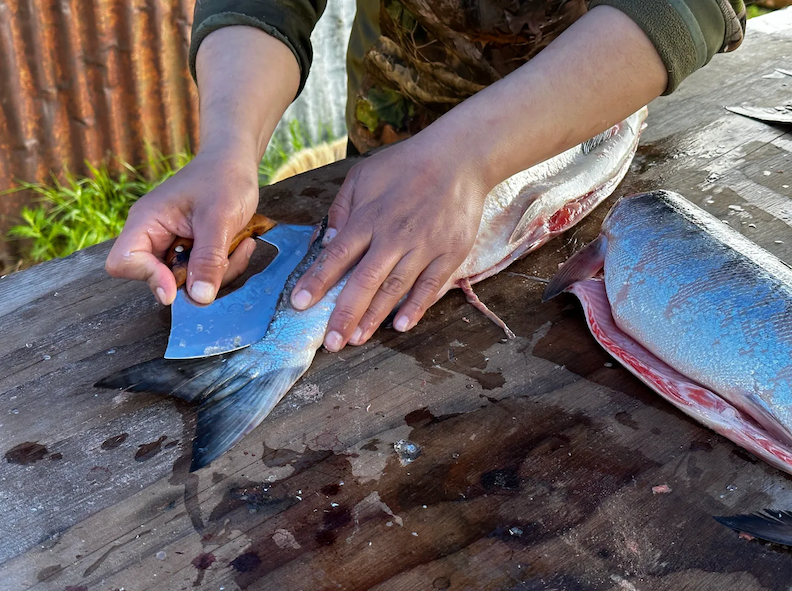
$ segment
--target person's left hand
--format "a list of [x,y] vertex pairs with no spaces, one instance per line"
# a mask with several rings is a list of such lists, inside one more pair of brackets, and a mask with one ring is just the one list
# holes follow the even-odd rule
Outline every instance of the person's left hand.
[[[394,319],[393,328],[402,332],[412,329],[434,302],[441,288],[470,252],[478,230],[487,190],[482,174],[460,153],[465,148],[450,142],[436,142],[427,129],[420,134],[382,151],[355,165],[349,172],[330,209],[324,249],[315,263],[299,280],[292,292],[291,302],[296,309],[306,309],[318,301],[353,265],[357,266],[339,296],[329,322],[324,344],[329,351],[338,351],[348,343],[359,345],[367,341],[404,295],[410,292]],[[435,148],[437,143],[445,144],[442,150]]]

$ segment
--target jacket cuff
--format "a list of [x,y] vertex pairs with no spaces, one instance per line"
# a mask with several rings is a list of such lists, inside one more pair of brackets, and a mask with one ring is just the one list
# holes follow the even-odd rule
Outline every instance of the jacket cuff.
[[657,50],[668,72],[668,84],[663,94],[667,95],[674,91],[685,78],[708,62],[724,46],[725,20],[716,0],[592,0],[589,6],[607,5],[618,9],[634,21],[646,34]]
[[189,66],[192,77],[197,81],[196,65],[196,57],[202,41],[212,32],[228,26],[243,25],[260,29],[284,43],[294,54],[300,69],[300,83],[297,95],[301,93],[309,73],[313,55],[310,40],[311,33],[325,6],[325,0],[283,0],[273,1],[251,0],[199,0],[195,6],[189,57]]

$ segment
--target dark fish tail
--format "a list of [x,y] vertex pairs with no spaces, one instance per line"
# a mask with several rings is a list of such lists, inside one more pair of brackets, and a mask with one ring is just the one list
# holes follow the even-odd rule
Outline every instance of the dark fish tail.
[[168,394],[199,403],[196,434],[190,471],[194,471],[207,465],[237,443],[243,436],[251,431],[264,419],[307,368],[303,366],[276,366],[262,370],[244,355],[232,355],[190,360],[177,360],[155,359],[120,371],[97,382],[94,386],[104,388],[123,388],[130,391]]
[[792,546],[792,512],[767,509],[757,513],[731,516],[717,516],[713,518],[720,523],[739,532],[743,532],[760,539],[784,545]]

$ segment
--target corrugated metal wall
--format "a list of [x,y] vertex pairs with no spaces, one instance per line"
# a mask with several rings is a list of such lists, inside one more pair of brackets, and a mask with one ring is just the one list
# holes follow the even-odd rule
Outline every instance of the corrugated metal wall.
[[[0,191],[12,187],[14,178],[39,181],[64,168],[83,172],[85,159],[95,164],[109,153],[135,164],[145,161],[147,144],[167,154],[197,145],[197,94],[186,65],[194,0],[0,0]],[[7,195],[0,197],[0,233],[6,229],[26,195]]]

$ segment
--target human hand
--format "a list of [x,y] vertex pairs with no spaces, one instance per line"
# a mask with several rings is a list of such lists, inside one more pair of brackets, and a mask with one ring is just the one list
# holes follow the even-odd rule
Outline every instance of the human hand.
[[359,345],[365,343],[405,294],[409,294],[395,317],[394,328],[402,332],[411,329],[434,302],[440,290],[470,252],[480,223],[484,199],[488,189],[476,167],[467,163],[463,156],[464,147],[452,145],[428,134],[428,130],[368,158],[351,169],[330,209],[324,249],[318,260],[299,280],[292,292],[292,306],[302,310],[315,303],[357,262],[356,267],[338,298],[329,322],[324,344],[328,350],[337,351],[348,343]]
[[210,304],[221,286],[232,281],[243,273],[255,248],[255,241],[249,238],[241,243],[229,258],[228,248],[236,233],[242,229],[255,211],[258,201],[257,162],[253,159],[228,150],[201,152],[178,173],[131,206],[125,226],[108,255],[105,268],[111,276],[146,281],[158,301],[167,306],[176,298],[176,281],[171,271],[163,262],[163,257],[175,237],[192,238],[194,242],[189,261],[186,286],[189,294],[197,302]]

